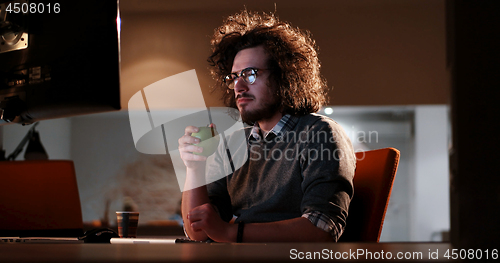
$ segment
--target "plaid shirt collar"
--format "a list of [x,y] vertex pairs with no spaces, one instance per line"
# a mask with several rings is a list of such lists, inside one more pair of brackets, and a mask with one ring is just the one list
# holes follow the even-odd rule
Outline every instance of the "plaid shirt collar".
[[[277,136],[293,129],[298,120],[298,118],[289,114],[285,114],[280,120],[270,131],[263,135],[266,139],[271,134],[275,134],[273,135]],[[261,140],[261,130],[257,123],[255,123],[250,133],[249,138],[250,139],[252,138],[258,141]]]

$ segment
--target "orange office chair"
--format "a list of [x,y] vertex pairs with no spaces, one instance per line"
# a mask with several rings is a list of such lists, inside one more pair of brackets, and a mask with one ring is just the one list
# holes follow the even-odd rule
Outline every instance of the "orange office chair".
[[356,153],[357,163],[354,180],[354,196],[351,201],[345,230],[338,242],[378,242],[381,234],[384,219],[399,161],[400,153],[397,149],[391,148],[380,149]]

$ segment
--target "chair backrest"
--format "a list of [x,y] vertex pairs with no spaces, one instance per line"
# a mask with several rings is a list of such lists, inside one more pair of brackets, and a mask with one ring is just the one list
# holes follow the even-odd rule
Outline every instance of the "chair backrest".
[[45,161],[6,161],[0,162],[0,236],[22,236],[77,237],[83,235],[83,225],[81,208],[74,166],[72,161],[58,161],[49,160]]
[[383,223],[399,161],[400,153],[397,149],[391,148],[380,149],[356,153],[357,162],[354,180],[354,195],[350,205],[345,231],[338,241],[342,242],[378,242],[381,234]]

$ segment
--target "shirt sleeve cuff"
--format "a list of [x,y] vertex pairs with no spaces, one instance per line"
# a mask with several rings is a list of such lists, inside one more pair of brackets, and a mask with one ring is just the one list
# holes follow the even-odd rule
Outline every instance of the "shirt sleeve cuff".
[[343,228],[330,217],[327,215],[321,212],[317,211],[314,211],[303,214],[302,217],[307,218],[312,224],[326,232],[328,232],[333,238],[335,242],[338,241],[338,240],[341,235],[343,231]]

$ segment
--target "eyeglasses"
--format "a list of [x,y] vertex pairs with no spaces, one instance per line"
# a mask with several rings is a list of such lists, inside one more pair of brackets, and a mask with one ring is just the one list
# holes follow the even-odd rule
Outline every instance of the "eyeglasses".
[[260,70],[267,70],[265,69],[259,69],[250,67],[244,69],[238,73],[231,73],[225,76],[224,81],[224,82],[228,87],[230,89],[234,89],[234,88],[237,83],[239,78],[242,77],[245,82],[249,84],[253,84],[256,80],[257,76],[257,72]]

